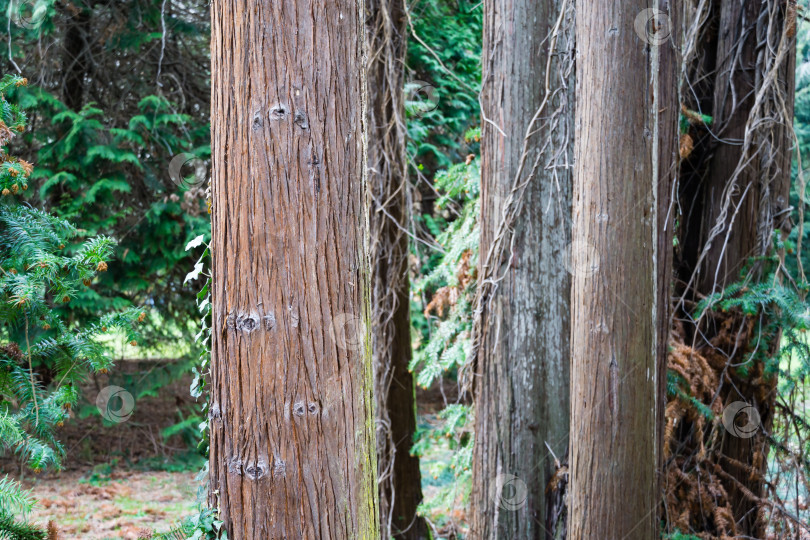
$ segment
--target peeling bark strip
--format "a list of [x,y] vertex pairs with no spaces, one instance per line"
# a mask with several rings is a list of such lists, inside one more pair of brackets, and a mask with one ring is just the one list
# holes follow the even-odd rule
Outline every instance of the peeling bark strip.
[[[330,336],[329,328],[338,316],[359,317],[368,329],[368,263],[366,258],[365,115],[366,101],[363,68],[363,2],[351,0],[213,0],[212,9],[213,273],[213,343],[211,405],[210,500],[219,507],[230,538],[237,540],[378,538],[370,347],[343,347]],[[368,344],[369,334],[361,329],[361,342]]]
[[487,0],[484,4],[484,59],[482,99],[483,115],[492,121],[482,127],[482,159],[481,280],[498,285],[482,292],[476,386],[476,437],[474,451],[471,538],[486,540],[517,539],[545,539],[548,533],[547,509],[554,506],[547,486],[557,470],[556,459],[566,456],[569,420],[569,305],[571,277],[563,257],[571,241],[571,195],[574,125],[573,0]]
[[572,291],[571,458],[569,536],[572,540],[611,539],[645,540],[659,536],[661,442],[665,371],[665,337],[668,329],[671,235],[670,191],[677,162],[677,101],[672,18],[677,11],[668,1],[628,0],[577,0],[577,131],[574,182],[574,242],[594,247],[583,254],[598,261],[598,272],[575,272]]

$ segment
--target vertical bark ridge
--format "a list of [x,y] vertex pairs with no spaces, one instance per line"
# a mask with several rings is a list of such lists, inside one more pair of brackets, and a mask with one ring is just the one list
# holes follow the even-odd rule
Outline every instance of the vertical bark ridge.
[[566,454],[569,419],[569,305],[570,277],[563,259],[571,237],[571,183],[574,127],[573,122],[573,0],[492,0],[484,3],[484,64],[482,98],[482,182],[480,290],[476,315],[473,357],[476,361],[476,438],[474,452],[471,536],[483,539],[521,538],[530,539],[546,538],[550,534],[546,520],[549,503],[546,488]]
[[346,0],[295,0],[275,1],[215,0],[212,4],[213,283],[210,498],[220,511],[230,538],[265,540],[269,538],[378,538],[370,347],[368,331],[369,309],[366,196],[366,145],[363,1]]
[[425,539],[429,537],[426,522],[415,513],[422,498],[419,459],[410,453],[416,426],[416,410],[414,380],[409,368],[412,353],[410,338],[410,286],[408,270],[409,240],[408,236],[410,191],[407,177],[406,132],[404,112],[405,57],[407,46],[407,17],[404,0],[368,0],[367,11],[369,77],[369,181],[371,196],[370,226],[372,277],[372,352],[375,375],[375,387],[378,478],[380,497],[381,534],[383,539]]

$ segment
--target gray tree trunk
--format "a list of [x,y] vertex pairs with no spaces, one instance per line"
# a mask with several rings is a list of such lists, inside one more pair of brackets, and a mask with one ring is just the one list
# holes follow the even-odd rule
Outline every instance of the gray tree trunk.
[[482,111],[485,119],[482,130],[481,291],[476,324],[476,438],[474,451],[471,537],[478,539],[540,539],[549,534],[547,485],[557,469],[555,456],[562,460],[566,454],[569,419],[569,300],[571,278],[563,258],[571,237],[571,184],[574,128],[573,1],[556,0],[487,0],[484,4],[484,27]]

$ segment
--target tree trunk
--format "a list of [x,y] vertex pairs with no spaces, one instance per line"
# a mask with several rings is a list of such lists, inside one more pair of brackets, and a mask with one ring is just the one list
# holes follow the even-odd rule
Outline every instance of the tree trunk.
[[553,499],[546,488],[566,454],[569,416],[569,299],[571,278],[561,260],[571,237],[571,175],[574,129],[573,2],[568,0],[487,0],[484,4],[484,27],[482,112],[486,120],[482,128],[481,298],[476,326],[477,376],[471,534],[475,539],[543,539],[551,534],[546,512]]
[[421,478],[418,458],[410,453],[416,429],[416,411],[414,379],[408,368],[411,360],[411,350],[408,260],[409,251],[408,222],[409,186],[407,178],[404,107],[404,66],[407,43],[407,21],[404,0],[367,0],[369,117],[369,184],[371,192],[371,252],[372,354],[375,373],[375,396],[377,420],[377,457],[380,499],[381,537],[385,540],[392,538],[421,540],[429,538],[426,522],[415,513],[422,499]]
[[[706,178],[705,195],[703,241],[707,240],[708,230],[720,220],[723,224],[722,234],[710,244],[697,288],[703,295],[722,290],[728,284],[738,280],[741,267],[751,257],[765,253],[770,245],[773,226],[761,228],[760,205],[765,197],[774,199],[773,204],[779,204],[781,210],[787,209],[790,180],[790,139],[780,141],[784,149],[780,165],[784,174],[776,176],[774,185],[757,181],[761,171],[755,162],[741,169],[735,182],[742,188],[733,193],[733,206],[741,205],[739,210],[723,218],[722,201],[726,185],[733,176],[742,156],[742,143],[758,89],[757,79],[764,75],[757,67],[757,49],[762,37],[756,28],[763,7],[757,2],[742,3],[732,0],[721,0],[716,56],[718,63],[713,89],[713,131],[718,138],[711,141],[712,154],[709,161],[709,173]],[[781,71],[781,83],[789,86],[785,96],[792,106],[794,73]],[[781,137],[789,137],[788,130],[783,128]],[[730,230],[728,237],[722,238]]]
[[360,2],[349,0],[317,0],[275,1],[213,0],[212,5],[213,306],[212,381],[210,400],[210,502],[218,508],[230,539],[265,540],[279,538],[334,539],[379,537],[372,401],[372,375],[368,329],[369,308],[366,195],[366,97],[363,70],[364,20]]
[[89,50],[87,35],[91,21],[92,11],[86,8],[75,7],[71,4],[66,10],[66,26],[63,40],[62,63],[63,75],[62,90],[62,99],[71,110],[77,111],[82,108],[84,99],[84,80],[90,65],[88,56]]
[[[752,257],[763,255],[769,250],[774,229],[787,223],[792,138],[790,126],[777,122],[772,132],[752,126],[752,114],[763,115],[767,96],[755,107],[757,95],[763,92],[763,78],[774,69],[775,80],[765,91],[779,93],[784,99],[785,110],[778,113],[792,119],[795,88],[795,43],[788,46],[783,57],[777,62],[776,54],[779,44],[770,42],[781,37],[784,14],[782,8],[776,17],[767,3],[714,0],[708,8],[697,60],[688,75],[686,94],[690,106],[712,117],[711,129],[695,142],[680,183],[679,197],[685,212],[680,235],[686,243],[680,258],[679,277],[688,283],[693,277],[695,289],[701,296],[720,291],[727,285],[740,279],[739,273],[744,263]],[[769,21],[771,27],[778,29],[778,36],[766,35],[762,22]],[[763,143],[772,154],[760,159],[766,152],[760,148]]]
[[[793,108],[795,88],[795,41],[789,34],[795,30],[795,18],[785,17],[789,2],[740,2],[733,0],[713,0],[702,29],[698,60],[692,62],[688,81],[705,81],[687,89],[688,106],[713,117],[710,130],[702,130],[688,161],[679,192],[680,206],[684,211],[679,237],[688,240],[680,256],[679,281],[688,285],[683,296],[693,301],[724,290],[729,284],[745,279],[753,283],[762,277],[759,264],[751,265],[744,277],[740,273],[752,257],[764,256],[771,250],[774,230],[781,227],[784,234],[788,230]],[[754,498],[763,497],[769,444],[761,431],[749,438],[739,438],[728,432],[721,445],[720,456],[714,466],[721,467],[737,533],[756,538],[764,537],[766,522],[758,512],[759,504]],[[755,406],[763,429],[769,432],[774,413],[776,377],[766,375],[761,361],[748,366],[748,373],[741,378],[733,366],[745,366],[752,356],[747,345],[727,347],[725,365],[715,366],[720,386],[716,391],[725,408],[738,400]],[[699,323],[701,328],[686,327],[687,337],[696,349],[715,349],[731,316],[712,312]],[[777,353],[780,338],[764,335],[771,343],[771,354]],[[743,331],[745,316],[734,324]]]
[[659,537],[660,469],[670,274],[671,227],[670,192],[677,161],[677,89],[670,17],[677,12],[667,1],[630,0],[625,2],[577,0],[577,137],[574,186],[572,326],[571,465],[569,538],[576,540],[602,538],[646,539]]

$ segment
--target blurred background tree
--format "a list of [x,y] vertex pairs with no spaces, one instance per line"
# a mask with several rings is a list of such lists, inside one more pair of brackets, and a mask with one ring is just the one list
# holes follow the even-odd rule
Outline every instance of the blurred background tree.
[[119,241],[119,261],[103,276],[96,291],[83,293],[66,308],[72,320],[83,320],[100,311],[140,304],[151,307],[145,328],[144,345],[186,351],[176,342],[187,342],[197,313],[193,290],[183,287],[184,277],[193,263],[183,248],[189,240],[209,230],[205,191],[208,179],[205,165],[210,155],[208,117],[209,111],[208,4],[201,0],[174,2],[159,0],[107,1],[89,0],[0,0],[0,25],[8,31],[4,71],[22,73],[31,83],[13,95],[23,109],[30,111],[32,130],[14,143],[16,153],[38,164],[31,183],[35,195],[30,203],[66,218],[88,234],[107,234]]

